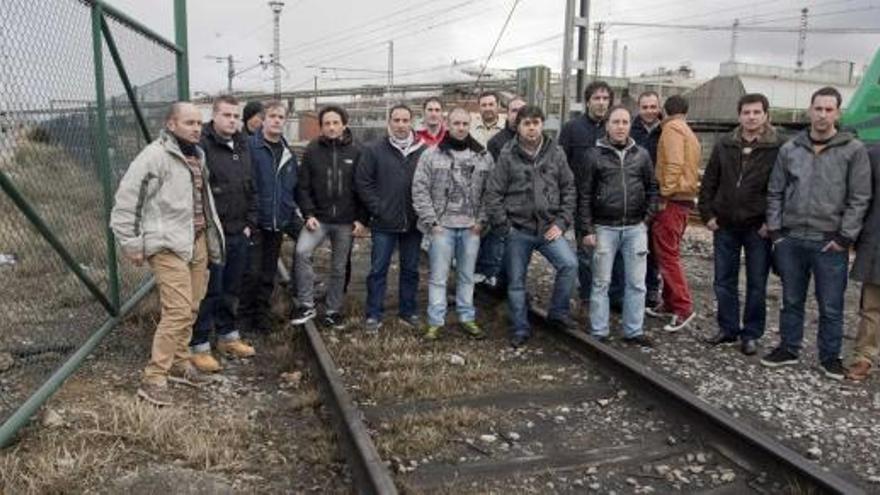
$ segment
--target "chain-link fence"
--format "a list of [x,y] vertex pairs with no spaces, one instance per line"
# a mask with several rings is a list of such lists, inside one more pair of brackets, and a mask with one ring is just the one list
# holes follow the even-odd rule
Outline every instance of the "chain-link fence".
[[68,0],[3,0],[0,18],[3,32],[0,36],[0,180],[4,193],[0,195],[0,420],[5,420],[77,349],[145,283],[148,272],[117,261],[116,247],[107,227],[112,194],[127,165],[160,127],[162,116],[169,103],[178,98],[177,69],[178,48],[99,2]]

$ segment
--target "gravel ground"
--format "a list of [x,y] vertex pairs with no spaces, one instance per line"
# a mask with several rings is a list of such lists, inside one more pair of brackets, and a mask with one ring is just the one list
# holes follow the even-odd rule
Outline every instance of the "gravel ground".
[[[799,365],[773,370],[760,366],[759,359],[778,342],[778,321],[781,291],[780,279],[772,274],[768,290],[768,325],[758,355],[749,357],[740,353],[737,346],[711,348],[701,340],[717,332],[714,295],[712,287],[713,270],[711,233],[703,228],[691,225],[686,233],[683,257],[698,317],[691,328],[675,334],[667,334],[661,329],[665,321],[646,318],[646,328],[656,345],[650,350],[626,350],[631,356],[685,385],[701,398],[779,439],[785,444],[821,465],[842,473],[865,486],[870,491],[880,493],[880,384],[875,377],[862,384],[829,380],[819,373],[815,342],[818,311],[811,291],[808,299],[804,347]],[[844,357],[851,349],[858,319],[859,283],[850,283],[846,293]],[[546,299],[552,279],[552,268],[538,255],[530,276],[541,300]],[[620,329],[619,321],[612,322],[612,335]]]

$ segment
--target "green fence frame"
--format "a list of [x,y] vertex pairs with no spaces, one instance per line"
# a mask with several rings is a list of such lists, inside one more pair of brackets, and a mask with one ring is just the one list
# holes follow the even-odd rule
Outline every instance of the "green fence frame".
[[96,139],[94,144],[102,186],[102,193],[109,281],[107,295],[88,275],[33,207],[19,191],[4,171],[0,168],[0,187],[59,256],[67,267],[82,283],[93,297],[106,310],[108,317],[68,359],[0,426],[0,449],[9,446],[18,432],[40,408],[82,364],[107,334],[153,289],[155,282],[151,277],[125,302],[120,301],[120,282],[115,238],[109,226],[110,213],[113,205],[113,186],[108,145],[107,109],[104,82],[103,46],[107,47],[133,109],[141,132],[146,142],[153,140],[106,19],[108,15],[132,30],[176,53],[177,100],[189,100],[189,82],[187,48],[186,0],[174,0],[175,43],[169,41],[121,11],[99,0],[84,0],[91,10],[91,22],[96,99]]

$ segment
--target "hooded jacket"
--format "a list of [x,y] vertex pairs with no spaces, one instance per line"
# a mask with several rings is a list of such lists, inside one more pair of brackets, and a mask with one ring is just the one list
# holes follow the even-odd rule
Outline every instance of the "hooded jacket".
[[521,148],[518,139],[513,139],[505,145],[490,176],[485,198],[491,225],[502,233],[508,232],[511,227],[541,236],[554,224],[564,232],[573,226],[573,218],[577,200],[573,174],[567,163],[564,152],[549,136],[544,136],[542,145],[534,158]]
[[666,117],[662,124],[662,131],[658,142],[657,159],[655,165],[656,175],[660,189],[660,194],[662,198],[671,200],[692,202],[697,196],[699,187],[699,172],[702,150],[698,139],[682,117]]
[[358,160],[355,179],[356,191],[370,216],[370,226],[372,230],[395,232],[407,232],[415,229],[417,218],[412,203],[412,185],[415,169],[421,154],[425,149],[424,145],[417,137],[407,150],[403,151],[392,145],[388,136],[384,136],[364,147]]
[[210,187],[215,201],[217,212],[226,234],[240,234],[246,226],[255,229],[257,225],[257,205],[256,190],[254,186],[250,156],[247,146],[247,138],[242,132],[235,132],[229,142],[219,136],[214,129],[213,122],[209,122],[203,128],[200,144],[205,154],[206,165],[210,173]]
[[647,151],[630,138],[623,149],[618,149],[605,138],[601,138],[595,147],[587,152],[585,165],[578,174],[578,209],[579,231],[584,235],[595,233],[595,225],[620,227],[638,224],[645,221],[655,213],[658,200],[657,185],[652,164]]
[[466,228],[487,223],[483,198],[488,177],[493,165],[492,157],[471,135],[465,136],[465,149],[455,149],[452,137],[448,135],[437,147],[426,150],[421,155],[414,176],[412,188],[413,207],[419,218],[419,229],[428,234],[434,225],[452,228]]
[[[186,262],[192,261],[195,239],[193,177],[177,142],[171,133],[162,129],[158,138],[143,149],[129,166],[118,187],[110,219],[110,225],[122,250],[127,253],[142,254],[147,258],[163,250],[170,250]],[[205,188],[203,195],[205,199],[206,237],[210,260],[215,263],[222,263],[224,259],[224,237],[210,188]],[[209,180],[209,173],[204,164],[204,152],[197,147],[205,185]]]
[[872,195],[872,182],[870,162],[864,145],[849,132],[838,132],[819,153],[815,153],[807,129],[781,147],[769,181],[768,192],[767,225],[774,240],[786,235],[808,240],[834,240],[841,246],[848,247],[858,238]]
[[257,191],[258,209],[258,225],[261,229],[273,231],[295,232],[300,221],[295,196],[297,177],[297,162],[296,157],[291,151],[286,140],[282,135],[283,152],[279,166],[276,168],[272,150],[266,141],[262,131],[258,131],[250,137],[249,145],[253,170],[254,182]]
[[339,139],[331,139],[321,136],[311,141],[306,148],[298,173],[297,190],[297,202],[304,218],[315,217],[319,222],[335,224],[352,223],[356,220],[366,224],[365,211],[354,189],[355,168],[361,151],[353,141],[350,129],[346,128]]
[[768,124],[754,143],[745,144],[742,140],[742,129],[740,125],[729,133],[724,135],[714,146],[701,181],[698,206],[704,224],[714,218],[720,227],[737,228],[758,228],[765,222],[767,207],[767,185],[782,142],[774,128]]

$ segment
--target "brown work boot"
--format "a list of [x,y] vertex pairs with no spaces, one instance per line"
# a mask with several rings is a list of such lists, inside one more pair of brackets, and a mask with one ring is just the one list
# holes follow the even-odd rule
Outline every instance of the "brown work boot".
[[210,351],[206,351],[204,352],[199,352],[191,354],[190,361],[198,370],[204,373],[214,373],[220,371],[222,368],[220,364]]
[[218,351],[228,356],[239,358],[247,358],[255,355],[255,349],[240,339],[229,341],[217,341],[217,347]]
[[868,378],[872,367],[871,363],[863,360],[859,360],[851,365],[847,370],[846,377],[849,380],[858,382],[863,381]]
[[182,384],[198,388],[213,382],[213,378],[197,369],[189,360],[173,365],[168,376],[168,380],[175,383]]
[[167,384],[159,384],[142,382],[137,391],[137,396],[141,399],[153,405],[161,407],[172,405],[172,400]]

